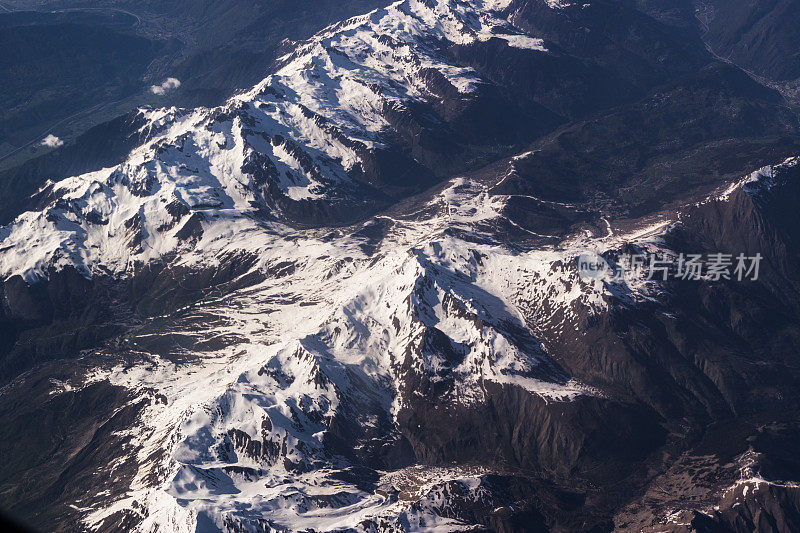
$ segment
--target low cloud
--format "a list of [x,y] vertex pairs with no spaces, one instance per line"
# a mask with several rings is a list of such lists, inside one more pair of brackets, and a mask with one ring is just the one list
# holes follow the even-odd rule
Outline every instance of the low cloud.
[[43,146],[54,148],[62,146],[65,143],[60,138],[52,134],[49,134],[39,143]]
[[159,85],[154,85],[150,87],[151,92],[156,95],[161,96],[165,95],[168,92],[177,88],[181,86],[181,83],[178,79],[170,77],[163,82]]

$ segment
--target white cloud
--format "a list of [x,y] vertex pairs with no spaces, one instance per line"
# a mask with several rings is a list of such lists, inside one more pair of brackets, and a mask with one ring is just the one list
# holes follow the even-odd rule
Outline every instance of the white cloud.
[[159,85],[154,85],[150,87],[151,92],[156,95],[163,96],[168,92],[181,86],[181,83],[178,79],[170,77],[163,82]]
[[52,134],[49,134],[39,143],[43,146],[54,148],[62,146],[65,143],[60,138]]

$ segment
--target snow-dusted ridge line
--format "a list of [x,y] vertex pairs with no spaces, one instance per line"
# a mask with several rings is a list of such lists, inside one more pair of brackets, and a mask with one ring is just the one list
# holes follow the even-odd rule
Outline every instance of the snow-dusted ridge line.
[[773,165],[768,165],[756,170],[734,182],[720,193],[711,195],[700,204],[718,200],[727,200],[737,189],[741,189],[750,196],[756,198],[765,191],[767,191],[775,185],[776,180],[782,171],[792,168],[800,164],[800,156],[794,156],[786,159],[781,163]]
[[404,106],[406,102],[435,100],[441,97],[428,79],[434,71],[460,93],[468,94],[483,82],[473,70],[449,63],[442,51],[448,46],[498,38],[507,40],[510,45],[544,51],[541,41],[518,33],[499,13],[509,5],[509,0],[466,2],[405,0],[331,27],[300,46],[281,69],[248,92],[234,97],[222,108],[186,110],[172,108],[140,111],[147,122],[139,132],[153,138],[130,154],[121,165],[61,181],[52,190],[52,202],[44,211],[25,213],[0,231],[0,278],[19,275],[29,281],[46,277],[51,268],[75,267],[87,277],[99,272],[125,275],[135,263],[145,263],[188,247],[213,253],[234,233],[259,231],[265,224],[252,221],[266,212],[280,219],[285,208],[296,202],[359,200],[359,186],[350,177],[362,171],[370,151],[384,147],[383,133],[389,126],[383,111]]
[[590,0],[544,0],[547,5],[552,9],[557,10],[562,10],[568,7],[578,4],[582,6],[582,7],[586,7],[590,4]]

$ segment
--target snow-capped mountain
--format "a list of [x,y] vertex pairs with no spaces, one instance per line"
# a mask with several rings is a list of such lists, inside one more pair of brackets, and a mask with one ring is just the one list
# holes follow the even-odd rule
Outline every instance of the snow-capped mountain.
[[[675,66],[691,46],[660,39],[670,31],[634,9],[607,2],[404,0],[328,28],[286,56],[273,74],[218,108],[138,110],[136,137],[146,140],[116,165],[46,183],[35,197],[37,205],[0,229],[0,345],[3,349],[2,417],[19,435],[4,439],[39,486],[0,485],[19,513],[43,523],[92,531],[522,531],[656,528],[679,532],[687,523],[747,530],[758,507],[767,520],[791,527],[798,480],[783,450],[794,434],[793,419],[772,416],[797,409],[800,372],[793,356],[800,314],[796,299],[799,181],[797,147],[776,134],[793,135],[793,116],[772,92],[702,54]],[[576,260],[588,251],[614,265],[619,254],[676,258],[691,253],[763,254],[763,278],[753,281],[581,277]],[[632,41],[657,37],[639,50],[606,25],[611,12],[637,29]],[[720,157],[718,172],[695,179],[697,154]],[[676,138],[646,131],[649,124],[674,121],[686,119]],[[737,138],[730,129],[755,108],[762,121]],[[699,92],[710,124],[690,135]],[[771,164],[742,178],[728,171],[756,160]],[[531,32],[532,14],[547,10],[540,23],[546,41]],[[625,126],[641,134],[639,138],[605,135]],[[53,410],[66,413],[63,420],[35,419]],[[592,58],[584,55],[596,39],[605,43]],[[692,74],[651,88],[682,69]],[[59,442],[34,438],[40,427]],[[589,100],[587,86],[605,94]]]
[[[134,150],[121,165],[55,183],[46,191],[51,200],[47,210],[25,214],[4,230],[3,242],[14,243],[13,251],[3,259],[2,274],[41,275],[48,266],[72,264],[87,274],[100,267],[120,273],[132,261],[147,261],[178,250],[179,244],[202,233],[208,219],[227,219],[226,225],[255,226],[254,218],[313,222],[318,211],[328,223],[380,206],[385,172],[394,172],[393,189],[411,189],[426,182],[428,171],[411,158],[393,153],[400,128],[410,128],[414,117],[407,107],[477,98],[482,79],[474,70],[449,63],[443,51],[452,45],[500,38],[515,47],[544,52],[542,41],[519,33],[499,13],[509,2],[450,3],[409,0],[336,25],[298,48],[279,71],[248,92],[215,109],[144,111],[144,130],[159,132],[150,142]],[[34,233],[44,236],[38,241],[29,237]]]
[[[509,395],[531,410],[503,416],[532,437],[555,422],[542,422],[565,409],[589,410],[608,423],[646,425],[606,393],[571,376],[552,358],[573,335],[585,335],[587,323],[602,321],[614,307],[647,306],[663,289],[654,282],[632,282],[622,286],[581,280],[574,266],[575,257],[587,248],[605,252],[627,246],[665,248],[670,221],[627,235],[575,236],[553,247],[523,251],[493,240],[497,227],[509,223],[502,213],[508,198],[490,196],[482,184],[460,180],[429,200],[426,215],[380,217],[359,231],[268,230],[245,229],[223,254],[246,264],[227,290],[216,290],[178,311],[134,326],[120,342],[91,355],[97,366],[65,382],[54,383],[52,394],[75,391],[102,381],[129,391],[139,412],[131,425],[113,436],[121,442],[115,461],[99,469],[112,486],[74,502],[85,528],[100,530],[133,523],[138,531],[193,531],[212,526],[223,530],[354,531],[421,529],[463,530],[483,525],[493,510],[510,505],[510,495],[496,485],[491,467],[463,465],[432,468],[417,466],[427,453],[435,453],[448,431],[438,426],[440,416],[469,417]],[[563,452],[588,429],[572,420],[556,422],[540,446],[538,462],[560,468]],[[774,177],[794,168],[795,161],[756,173],[705,202],[731,202],[735,192],[774,188]],[[165,271],[178,283],[192,278],[185,269],[206,270],[214,266],[175,260]],[[165,352],[151,342],[166,336],[182,339]],[[369,226],[381,225],[382,238],[369,238]],[[634,437],[623,426],[617,446]],[[479,432],[474,446],[483,447]]]
[[[166,360],[112,369],[106,378],[117,384],[165,397],[141,415],[147,436],[130,449],[143,464],[136,477],[147,478],[154,471],[162,473],[158,479],[132,484],[139,487],[120,501],[87,514],[88,523],[98,524],[114,512],[145,502],[143,529],[181,522],[193,531],[197,520],[211,520],[220,527],[229,522],[251,530],[261,524],[292,530],[357,528],[382,523],[464,523],[439,517],[433,509],[419,508],[363,488],[373,482],[390,488],[393,478],[413,474],[409,445],[397,428],[397,417],[409,416],[418,396],[436,395],[440,409],[486,404],[486,384],[509,385],[553,403],[597,393],[572,379],[554,365],[538,341],[527,332],[519,312],[499,296],[540,290],[539,270],[546,270],[555,254],[533,254],[527,259],[532,289],[517,281],[519,256],[496,246],[480,246],[446,235],[447,228],[459,225],[457,213],[448,218],[441,212],[429,220],[391,222],[393,237],[386,240],[378,251],[368,255],[359,248],[364,239],[343,237],[327,242],[287,236],[255,252],[261,263],[253,272],[269,272],[269,265],[283,265],[281,272],[247,288],[199,305],[200,313],[224,317],[221,324],[190,333],[204,338],[235,336],[183,369]],[[445,471],[432,487],[418,487],[426,498],[449,478],[471,499],[482,481],[459,468]],[[361,479],[364,463],[382,469],[405,465],[412,469],[406,474],[395,472],[380,480]],[[246,503],[248,513],[238,511]]]

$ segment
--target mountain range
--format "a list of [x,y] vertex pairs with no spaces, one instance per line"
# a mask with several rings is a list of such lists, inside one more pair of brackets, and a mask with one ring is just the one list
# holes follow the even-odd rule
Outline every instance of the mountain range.
[[[38,531],[342,531],[792,531],[800,529],[800,466],[795,453],[800,430],[800,219],[800,115],[797,98],[796,1],[708,2],[648,0],[402,0],[336,23],[297,43],[285,43],[263,79],[213,107],[140,107],[0,175],[0,443],[0,509]],[[624,257],[681,261],[688,256],[760,258],[757,276],[587,277],[579,262],[588,252],[619,269]],[[236,4],[231,17],[255,9]]]

